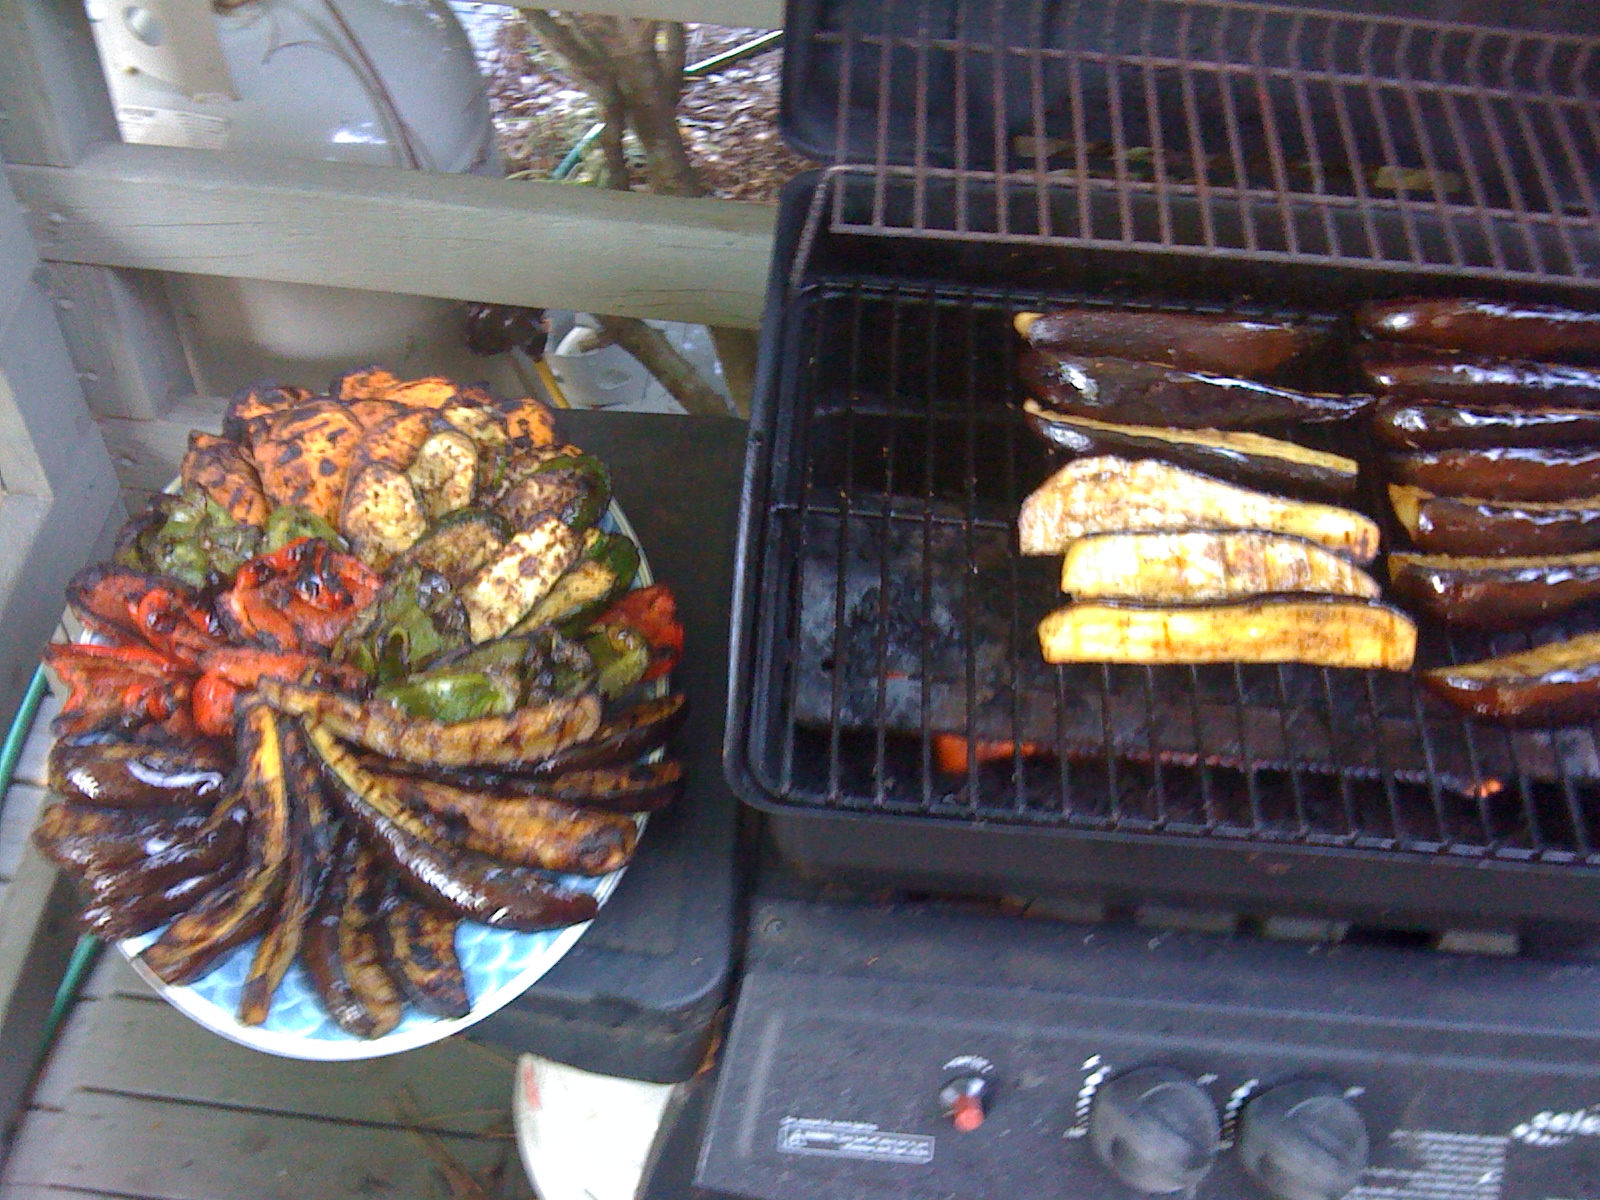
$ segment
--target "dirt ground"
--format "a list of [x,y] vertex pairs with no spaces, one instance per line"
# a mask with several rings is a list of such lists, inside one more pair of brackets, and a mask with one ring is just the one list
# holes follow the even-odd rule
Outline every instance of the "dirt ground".
[[[707,186],[720,198],[773,202],[786,180],[813,164],[786,148],[777,130],[781,49],[774,49],[735,63],[687,84],[678,116],[691,157]],[[537,39],[523,20],[509,11],[491,44],[480,49],[481,65],[488,80],[493,115],[508,174],[547,179],[598,118],[596,106]],[[755,39],[763,31],[689,24],[687,62],[692,65]],[[592,146],[570,178],[575,182],[594,182],[601,163],[598,146]]]

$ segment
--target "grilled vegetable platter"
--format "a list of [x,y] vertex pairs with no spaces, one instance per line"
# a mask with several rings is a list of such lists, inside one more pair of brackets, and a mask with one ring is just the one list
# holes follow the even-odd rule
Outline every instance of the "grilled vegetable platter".
[[[1038,634],[1044,661],[1173,664],[1263,662],[1408,671],[1414,668],[1419,626],[1521,637],[1507,652],[1419,671],[1424,691],[1465,714],[1495,724],[1548,727],[1600,720],[1600,634],[1551,632],[1549,624],[1600,598],[1600,314],[1466,298],[1370,302],[1354,314],[1353,374],[1364,387],[1349,394],[1301,391],[1273,380],[1326,339],[1297,321],[1074,307],[1016,316],[1024,420],[1065,462],[1022,502],[1017,531],[1023,554],[1063,556],[1064,606],[1043,617]],[[1343,444],[1367,446],[1403,544],[1383,546],[1379,524],[1353,507],[1363,469],[1356,459],[1313,447],[1309,432],[1337,425],[1351,432]]]
[[83,641],[49,646],[45,659],[67,691],[49,764],[54,801],[41,815],[33,840],[81,886],[85,930],[116,943],[173,1004],[228,1038],[296,1058],[346,1059],[396,1052],[447,1036],[519,995],[570,947],[618,882],[651,813],[680,794],[683,770],[663,749],[685,708],[667,682],[684,640],[669,590],[655,584],[599,460],[557,440],[549,411],[533,400],[506,401],[442,378],[403,380],[376,368],[347,373],[322,394],[277,385],[246,389],[231,401],[219,436],[194,432],[176,485],[123,528],[113,561],[89,567],[69,582],[67,601],[87,631]]

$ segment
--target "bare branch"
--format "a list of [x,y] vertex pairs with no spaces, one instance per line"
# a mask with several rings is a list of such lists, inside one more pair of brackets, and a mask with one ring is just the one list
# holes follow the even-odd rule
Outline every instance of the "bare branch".
[[729,408],[722,396],[709,386],[693,366],[676,350],[662,333],[642,320],[611,316],[598,316],[603,333],[625,349],[658,380],[688,413],[696,415],[729,416]]

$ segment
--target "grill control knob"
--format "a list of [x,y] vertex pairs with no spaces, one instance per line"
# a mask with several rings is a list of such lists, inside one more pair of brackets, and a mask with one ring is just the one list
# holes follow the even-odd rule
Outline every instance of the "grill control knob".
[[1239,1153],[1248,1172],[1277,1200],[1339,1200],[1355,1187],[1368,1161],[1369,1141],[1363,1118],[1334,1085],[1322,1080],[1299,1080],[1273,1087],[1249,1101],[1241,1113],[1238,1138]]
[[1220,1122],[1214,1102],[1188,1075],[1171,1066],[1141,1067],[1107,1081],[1096,1092],[1089,1120],[1089,1140],[1101,1162],[1117,1177],[1135,1189],[1152,1195],[1185,1192],[1196,1186],[1212,1167],[1220,1141]]
[[942,1110],[958,1132],[967,1133],[976,1131],[984,1122],[991,1098],[992,1084],[987,1076],[969,1074],[955,1077],[941,1090],[939,1098]]

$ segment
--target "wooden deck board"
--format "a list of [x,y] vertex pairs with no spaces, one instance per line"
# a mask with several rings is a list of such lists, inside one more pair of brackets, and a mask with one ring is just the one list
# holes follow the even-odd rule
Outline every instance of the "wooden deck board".
[[[16,1143],[0,1194],[14,1200],[11,1188],[50,1185],[164,1200],[347,1200],[356,1196],[447,1199],[451,1193],[448,1181],[413,1131],[342,1123],[281,1114],[221,1109],[196,1104],[80,1091],[62,1111],[33,1110]],[[461,1167],[477,1172],[501,1166],[505,1185],[490,1194],[531,1198],[510,1140],[446,1135],[442,1140]]]
[[29,784],[12,784],[0,806],[0,881],[8,881],[15,875],[25,846],[32,831],[39,810],[47,794],[43,788]]
[[69,1107],[74,1089],[368,1124],[403,1125],[394,1108],[401,1087],[408,1088],[433,1129],[466,1134],[478,1133],[508,1112],[514,1068],[510,1060],[464,1042],[443,1042],[404,1054],[352,1063],[312,1063],[280,1058],[243,1048],[203,1030],[167,1004],[114,995],[84,1004],[34,1100],[43,1107]]

